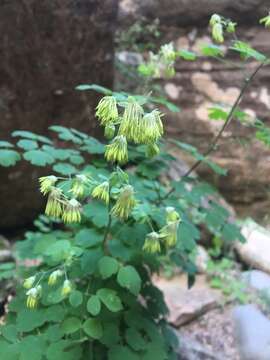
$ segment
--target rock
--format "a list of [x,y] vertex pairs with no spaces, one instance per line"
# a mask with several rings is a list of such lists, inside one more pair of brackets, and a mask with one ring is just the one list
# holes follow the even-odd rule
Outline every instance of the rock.
[[270,275],[269,275],[264,272],[257,270],[250,270],[252,271],[247,271],[243,273],[242,274],[242,278],[245,283],[246,283],[252,288],[259,291],[266,291],[270,293]]
[[120,51],[122,52],[116,53],[116,55],[117,59],[127,65],[137,66],[142,63],[143,59],[141,54],[134,52],[124,51]]
[[[85,93],[74,91],[74,87],[81,83],[96,83],[112,88],[113,80],[113,37],[117,11],[117,0],[81,0],[71,1],[67,0],[33,1],[14,2],[3,0],[0,6],[0,31],[5,36],[0,45],[1,58],[0,69],[1,78],[0,91],[0,113],[1,121],[0,126],[1,140],[7,140],[13,130],[27,130],[46,135],[49,126],[55,124],[73,127],[98,136],[99,131],[93,115],[93,111],[100,96],[94,92]],[[0,228],[18,227],[32,222],[34,216],[40,211],[43,200],[38,191],[38,177],[42,172],[22,162],[20,165],[10,169],[1,168],[0,187],[1,209]]]
[[209,256],[207,252],[203,246],[198,245],[197,248],[197,252],[195,260],[195,264],[197,268],[198,273],[205,273],[207,269],[208,261],[210,260]]
[[179,346],[179,351],[178,360],[224,360],[223,358],[213,352],[209,350],[199,342],[195,340],[189,336],[185,335],[180,332],[180,333],[177,334],[179,338],[180,348]]
[[270,360],[270,320],[264,315],[260,311],[255,305],[243,305],[235,308],[233,313],[235,324],[236,336],[242,360]]
[[251,267],[257,269],[270,273],[270,232],[253,221],[249,220],[244,223],[242,229],[242,233],[246,239],[246,243],[236,243],[235,248],[241,259],[247,264]]
[[142,16],[146,16],[152,19],[159,18],[164,24],[194,25],[205,24],[212,13],[220,13],[225,16],[230,17],[242,23],[244,18],[253,24],[259,18],[267,13],[269,9],[269,5],[268,0],[263,0],[258,4],[258,0],[243,0],[232,3],[231,0],[200,0],[200,4],[199,8],[197,0],[170,0],[170,7],[167,0],[146,0],[121,0],[120,5],[120,20],[127,22],[127,17],[130,23],[135,19]]
[[220,300],[220,294],[218,291],[211,289],[206,280],[205,276],[201,275],[197,275],[195,285],[190,289],[187,288],[187,284],[186,275],[181,275],[170,280],[160,279],[155,280],[155,285],[164,293],[165,301],[169,310],[168,320],[173,326],[178,327],[191,321],[217,306]]

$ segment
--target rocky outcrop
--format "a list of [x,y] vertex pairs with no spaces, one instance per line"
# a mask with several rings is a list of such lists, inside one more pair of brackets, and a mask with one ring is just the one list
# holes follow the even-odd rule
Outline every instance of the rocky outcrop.
[[[239,26],[237,35],[241,40],[250,42],[252,46],[266,54],[270,54],[269,35],[269,30],[258,24],[260,18],[267,15],[269,8],[269,0],[242,0],[233,2],[229,0],[203,0],[199,1],[193,0],[172,0],[169,7],[167,0],[156,1],[152,0],[120,0],[120,23],[123,28],[143,16],[151,22],[153,18],[159,18],[161,36],[159,43],[174,41],[176,48],[192,50],[198,52],[203,44],[211,42],[208,26],[209,17],[214,13],[219,13],[236,21]],[[177,73],[173,79],[163,82],[163,88],[170,100],[181,107],[182,111],[178,114],[168,113],[166,120],[168,136],[180,139],[185,142],[190,143],[198,147],[200,151],[204,151],[211,140],[222,126],[222,121],[208,121],[208,108],[215,104],[225,104],[229,107],[238,95],[245,76],[239,66],[241,62],[230,52],[228,64],[209,59],[203,58],[194,62],[181,61],[177,63]],[[245,216],[247,204],[251,214],[260,220],[268,211],[270,202],[265,200],[268,196],[268,187],[270,167],[269,156],[269,150],[255,139],[254,131],[233,121],[219,142],[218,150],[213,154],[212,159],[220,165],[228,169],[228,176],[218,177],[207,167],[201,166],[196,171],[207,180],[215,184],[225,197]],[[258,75],[241,103],[241,108],[253,117],[257,117],[270,125],[269,115],[270,107],[269,77],[269,67],[265,67]],[[249,71],[253,70],[255,64],[250,62]],[[186,157],[190,164],[194,163],[191,158]],[[183,158],[183,153],[179,151],[179,158]]]
[[209,16],[212,12],[221,13],[229,17],[232,17],[238,21],[248,20],[250,24],[256,22],[256,17],[266,14],[269,9],[269,4],[268,0],[240,0],[233,2],[230,0],[200,0],[198,7],[198,0],[171,0],[168,7],[168,0],[121,0],[120,5],[120,19],[126,22],[130,21],[141,16],[146,16],[153,19],[158,18],[160,19],[162,23],[170,24],[189,25],[196,25],[206,23]]
[[[93,110],[99,97],[94,93],[81,93],[74,91],[75,84],[84,83],[97,83],[111,88],[113,80],[113,35],[117,12],[117,0],[79,0],[75,1],[65,0],[38,1],[34,0],[17,2],[3,0],[0,5],[0,31],[2,35],[2,40],[0,46],[1,60],[0,67],[0,128],[1,140],[7,139],[11,131],[22,129],[46,134],[48,126],[55,124],[70,126],[95,135],[97,132],[96,123],[93,118]],[[0,228],[19,226],[32,221],[34,215],[40,210],[41,199],[37,191],[37,179],[39,172],[26,164],[22,164],[11,169],[0,169],[0,191],[1,207]]]

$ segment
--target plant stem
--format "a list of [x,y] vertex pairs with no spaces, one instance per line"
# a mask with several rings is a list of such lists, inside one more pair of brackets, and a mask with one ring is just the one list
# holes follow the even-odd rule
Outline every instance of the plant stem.
[[[234,113],[236,109],[240,103],[245,93],[249,86],[252,82],[255,77],[260,70],[265,64],[266,63],[262,62],[256,67],[254,71],[250,76],[246,78],[239,94],[231,108],[224,123],[222,127],[211,143],[208,148],[203,154],[203,159],[197,160],[191,167],[182,177],[183,178],[187,177],[203,162],[205,158],[211,154],[216,148],[216,146],[223,133],[231,122],[233,118]],[[163,196],[162,201],[168,198],[175,190],[176,189],[172,188]]]
[[111,207],[110,194],[111,196],[111,189],[109,189],[109,195],[108,212],[108,220],[104,235],[103,242],[103,248],[105,253],[108,253],[107,243],[110,230],[112,222]]

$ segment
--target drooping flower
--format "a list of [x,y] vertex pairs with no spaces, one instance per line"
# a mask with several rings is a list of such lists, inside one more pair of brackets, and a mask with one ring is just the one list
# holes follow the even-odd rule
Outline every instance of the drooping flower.
[[100,101],[97,106],[96,111],[96,115],[100,121],[101,125],[107,126],[105,125],[113,124],[118,118],[118,114],[117,103],[115,97],[111,96],[104,96]]
[[72,290],[72,283],[67,279],[66,279],[63,284],[61,292],[62,296],[66,296],[70,294]]
[[79,223],[81,220],[81,204],[74,198],[67,202],[63,210],[62,218],[65,223]]
[[169,224],[167,223],[178,221],[180,219],[180,215],[178,213],[175,209],[174,207],[166,207],[166,223]]
[[32,288],[33,285],[36,279],[36,276],[31,276],[24,280],[23,285],[24,288],[28,289]]
[[234,33],[235,31],[235,30],[237,23],[235,23],[231,21],[229,21],[226,27],[226,31],[229,33]]
[[153,143],[152,144],[148,144],[146,148],[146,156],[150,158],[151,158],[159,154],[159,148],[157,144]]
[[140,133],[139,131],[140,136],[139,138],[141,143],[149,144],[150,143],[154,143],[158,141],[162,135],[163,133],[163,125],[161,119],[161,115],[159,111],[157,110],[153,110],[153,111],[147,114],[145,114],[140,124]]
[[61,216],[62,212],[62,204],[61,200],[62,194],[62,190],[58,188],[54,187],[52,187],[48,197],[47,204],[45,210],[45,214],[49,216],[56,217],[56,218]]
[[134,190],[132,186],[131,185],[127,185],[122,188],[114,206],[113,207],[111,211],[112,215],[121,219],[127,219],[136,204],[136,200],[134,196]]
[[118,135],[113,139],[112,143],[106,146],[105,155],[106,160],[112,162],[116,162],[122,164],[127,162],[128,160],[127,142],[126,137],[122,135]]
[[124,113],[123,118],[120,124],[119,131],[119,135],[124,135],[127,139],[128,140],[136,142],[134,143],[139,143],[140,141],[140,124],[144,114],[143,108],[141,106],[133,97],[129,97],[127,101],[127,104]]
[[92,192],[92,196],[95,198],[99,199],[103,201],[107,204],[109,203],[110,196],[109,193],[109,182],[107,181],[105,181],[95,187]]
[[50,274],[48,281],[48,285],[52,286],[53,285],[57,282],[58,278],[62,276],[63,275],[63,271],[59,269],[54,271]]
[[85,193],[85,186],[89,183],[89,179],[86,175],[82,174],[78,174],[75,178],[72,183],[71,191],[73,195],[77,198],[83,197]]
[[51,190],[52,188],[55,184],[58,179],[56,176],[52,175],[48,176],[41,177],[39,178],[40,188],[41,193],[44,195],[48,194]]
[[115,129],[115,125],[111,124],[109,124],[105,126],[104,132],[104,136],[108,139],[112,139],[114,137],[116,128]]
[[151,253],[157,253],[161,251],[160,239],[160,235],[156,232],[152,232],[148,234],[147,235],[143,246],[143,250],[146,252]]
[[269,14],[265,17],[261,19],[260,18],[260,23],[265,25],[265,27],[270,27],[270,11]]
[[212,27],[213,26],[217,23],[221,23],[221,17],[217,14],[213,14],[210,19],[209,23]]
[[224,41],[223,31],[223,27],[221,23],[215,23],[212,28],[212,35],[214,40],[219,43],[223,43]]
[[26,292],[27,298],[26,302],[26,306],[31,309],[35,308],[37,306],[39,298],[40,298],[42,289],[40,285],[37,286],[33,288],[31,288]]
[[160,237],[162,237],[165,243],[166,247],[170,248],[175,246],[177,242],[177,234],[178,226],[180,221],[178,219],[177,221],[171,222],[170,222],[166,225],[160,230]]

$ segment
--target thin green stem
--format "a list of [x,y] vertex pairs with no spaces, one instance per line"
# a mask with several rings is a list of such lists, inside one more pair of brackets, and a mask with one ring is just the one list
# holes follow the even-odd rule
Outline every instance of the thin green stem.
[[[233,119],[234,113],[241,101],[246,91],[256,76],[257,74],[265,64],[264,62],[261,62],[255,69],[251,75],[247,78],[246,78],[239,94],[231,108],[224,123],[222,127],[218,133],[215,137],[210,145],[207,149],[203,154],[203,158],[196,161],[182,177],[183,178],[188,177],[205,159],[207,157],[216,149],[216,146],[218,142],[222,136],[224,132]],[[168,198],[175,190],[175,188],[172,188],[163,196],[162,201]]]
[[108,248],[107,244],[111,227],[112,222],[111,207],[111,202],[110,198],[111,194],[111,188],[109,188],[109,195],[108,212],[108,220],[104,235],[103,242],[103,248],[105,253],[108,253]]

